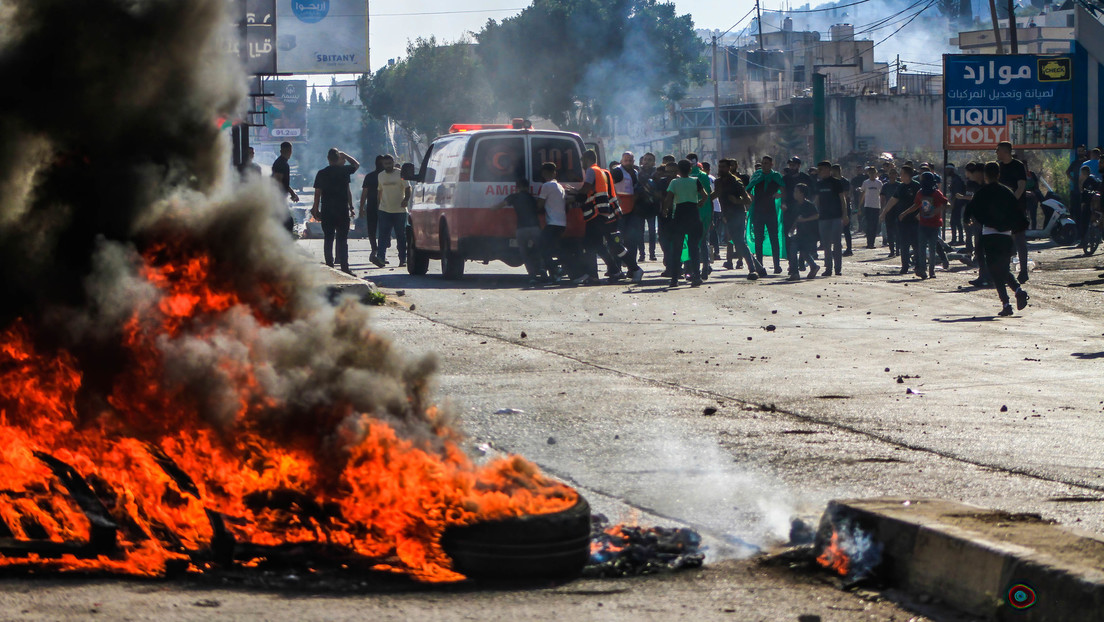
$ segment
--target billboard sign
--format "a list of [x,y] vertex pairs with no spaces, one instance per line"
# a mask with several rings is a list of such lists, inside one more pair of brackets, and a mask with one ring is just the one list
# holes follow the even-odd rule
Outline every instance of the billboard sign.
[[944,148],[948,150],[993,150],[999,142],[1010,141],[1016,149],[1055,149],[1072,148],[1073,100],[1072,57],[1067,55],[944,55]]
[[232,22],[231,30],[235,36],[222,44],[228,53],[240,59],[247,73],[251,75],[266,75],[276,73],[277,62],[276,7],[276,0],[228,0],[227,13]]
[[277,0],[276,14],[279,24],[279,34],[277,40],[279,72],[295,74],[363,73],[369,72],[368,43],[368,0]]
[[264,125],[256,128],[255,139],[258,143],[300,142],[306,140],[307,82],[303,80],[269,80],[264,83],[264,89],[275,96],[263,99]]

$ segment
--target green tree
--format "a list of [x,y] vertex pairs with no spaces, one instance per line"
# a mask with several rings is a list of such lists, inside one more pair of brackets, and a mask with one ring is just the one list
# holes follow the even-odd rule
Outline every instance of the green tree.
[[405,128],[428,138],[444,133],[455,122],[479,122],[494,114],[494,105],[484,71],[474,51],[474,44],[465,41],[439,44],[434,36],[427,39],[420,38],[407,45],[407,56],[394,65],[383,67],[372,75],[361,78],[360,97],[370,114],[377,118],[390,117]]
[[477,51],[493,88],[498,109],[512,116],[540,115],[564,127],[586,133],[596,133],[607,117],[643,118],[661,111],[667,100],[676,98],[689,84],[704,81],[708,66],[702,55],[704,45],[696,35],[690,15],[677,15],[673,3],[650,0],[536,0],[518,15],[499,22],[490,20],[476,38],[479,44]]

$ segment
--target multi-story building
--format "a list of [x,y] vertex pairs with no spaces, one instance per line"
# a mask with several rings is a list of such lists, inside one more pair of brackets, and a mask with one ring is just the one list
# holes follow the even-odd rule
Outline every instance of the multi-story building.
[[[1036,15],[1016,18],[1018,52],[1028,54],[1069,53],[1071,41],[1075,38],[1075,27],[1077,15],[1076,6],[1072,0],[1067,0],[1062,5],[1052,5]],[[950,40],[951,45],[956,46],[965,54],[998,54],[997,37],[992,27],[962,32]],[[998,19],[998,28],[1002,49],[1006,54],[1009,50],[1010,35],[1009,26],[1009,19]]]

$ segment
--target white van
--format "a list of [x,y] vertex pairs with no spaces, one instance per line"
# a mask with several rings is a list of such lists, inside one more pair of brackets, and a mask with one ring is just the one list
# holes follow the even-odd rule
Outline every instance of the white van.
[[[426,275],[430,259],[441,259],[443,276],[447,279],[461,279],[466,260],[485,261],[500,260],[512,266],[521,266],[522,260],[516,241],[516,217],[513,209],[490,209],[516,190],[516,180],[520,177],[530,180],[530,191],[536,193],[541,183],[540,168],[544,162],[554,162],[558,169],[558,179],[568,191],[568,208],[583,179],[582,155],[586,147],[578,134],[566,132],[531,129],[527,121],[515,120],[511,125],[454,125],[448,134],[433,141],[416,176],[410,210],[410,225],[407,229],[408,270],[411,275]],[[563,237],[582,237],[584,226],[580,210],[568,209],[568,227]]]

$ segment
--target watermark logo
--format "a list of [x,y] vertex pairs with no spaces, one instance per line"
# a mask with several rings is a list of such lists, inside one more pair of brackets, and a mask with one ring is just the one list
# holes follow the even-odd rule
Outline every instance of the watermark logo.
[[1036,601],[1036,592],[1029,586],[1022,583],[1011,585],[1007,593],[1007,601],[1013,608],[1021,610],[1027,609],[1035,605]]

